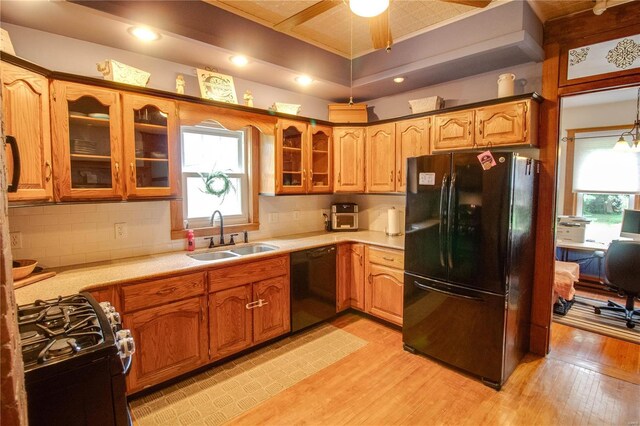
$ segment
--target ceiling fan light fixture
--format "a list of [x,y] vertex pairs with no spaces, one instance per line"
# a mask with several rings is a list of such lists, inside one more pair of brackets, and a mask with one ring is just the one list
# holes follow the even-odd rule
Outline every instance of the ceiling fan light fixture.
[[313,81],[314,80],[310,77],[306,75],[302,75],[297,77],[296,76],[295,80],[297,83],[303,86],[307,86],[311,84]]
[[394,80],[393,81],[398,84],[402,83],[403,81],[404,83],[405,77],[396,77],[392,79]]
[[128,32],[133,36],[144,42],[149,42],[159,40],[161,37],[159,33],[150,29],[150,28],[142,26],[133,26],[128,29]]
[[357,15],[363,17],[368,18],[376,16],[387,10],[389,4],[389,0],[349,0],[349,6],[352,12]]
[[235,65],[239,67],[243,67],[247,65],[249,61],[247,57],[243,55],[234,55],[229,58],[230,61]]

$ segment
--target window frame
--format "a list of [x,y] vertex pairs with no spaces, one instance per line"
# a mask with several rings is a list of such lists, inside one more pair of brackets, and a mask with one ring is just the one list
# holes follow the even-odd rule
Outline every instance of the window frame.
[[[241,188],[241,209],[242,213],[238,215],[224,215],[225,224],[243,224],[248,223],[250,214],[250,194],[251,192],[249,174],[250,165],[249,162],[249,154],[250,148],[246,132],[229,130],[225,129],[220,126],[200,126],[180,126],[180,145],[182,158],[182,162],[185,157],[184,148],[185,150],[184,140],[183,136],[185,132],[208,135],[229,137],[229,133],[240,133],[239,141],[240,149],[238,155],[238,162],[242,164],[242,172],[235,171],[227,172],[228,177],[239,179]],[[182,164],[181,176],[182,188],[184,188],[183,199],[183,216],[184,220],[188,221],[188,229],[210,227],[210,217],[205,217],[189,218],[187,214],[188,212],[188,201],[187,178],[200,178],[199,172],[195,171],[184,171],[184,164]]]

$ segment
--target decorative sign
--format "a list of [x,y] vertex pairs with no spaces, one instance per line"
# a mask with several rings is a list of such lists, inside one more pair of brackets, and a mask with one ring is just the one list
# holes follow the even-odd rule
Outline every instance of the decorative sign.
[[477,156],[478,159],[484,171],[488,170],[497,165],[497,164],[491,152],[489,151],[485,151],[478,155]]
[[618,39],[581,47],[569,50],[568,55],[568,64],[567,79],[569,80],[613,72],[637,68],[640,68],[640,34]]
[[223,102],[237,104],[237,99],[233,79],[231,76],[201,69],[197,69],[197,72],[202,98]]
[[142,87],[146,87],[150,77],[150,73],[127,65],[111,59],[100,62],[97,63],[97,70],[103,74],[104,79],[112,81],[134,85]]

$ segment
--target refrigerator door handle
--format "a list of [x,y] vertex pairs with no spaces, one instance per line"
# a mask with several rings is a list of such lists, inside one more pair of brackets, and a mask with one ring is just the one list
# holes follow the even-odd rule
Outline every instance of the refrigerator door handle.
[[442,182],[440,193],[440,199],[439,214],[440,218],[439,223],[439,245],[440,263],[442,267],[445,267],[445,254],[444,237],[445,225],[444,221],[446,212],[445,211],[446,202],[445,195],[445,189],[447,185],[448,175],[445,173],[443,177]]
[[450,182],[449,186],[449,190],[447,208],[447,256],[448,266],[450,270],[454,267],[453,262],[453,253],[452,248],[453,232],[452,225],[454,221],[454,217],[453,213],[455,201],[455,195],[456,173],[452,173]]
[[484,300],[480,297],[470,296],[453,292],[451,292],[436,288],[414,281],[414,285],[418,288],[422,290],[432,291],[450,296],[480,302]]

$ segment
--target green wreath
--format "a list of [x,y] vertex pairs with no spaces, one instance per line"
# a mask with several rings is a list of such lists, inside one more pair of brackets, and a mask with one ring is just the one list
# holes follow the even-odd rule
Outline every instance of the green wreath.
[[201,189],[201,192],[223,198],[220,203],[224,202],[225,198],[231,190],[235,191],[236,190],[229,177],[224,171],[215,171],[215,170],[209,173],[199,173],[199,174],[203,181],[205,190]]

